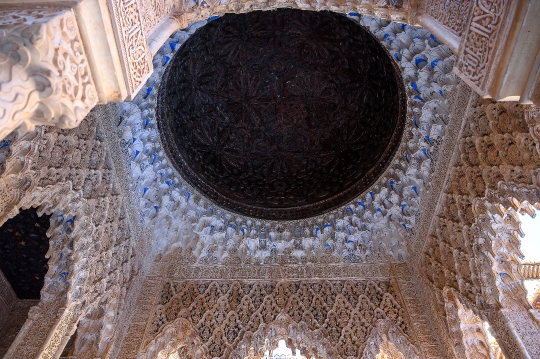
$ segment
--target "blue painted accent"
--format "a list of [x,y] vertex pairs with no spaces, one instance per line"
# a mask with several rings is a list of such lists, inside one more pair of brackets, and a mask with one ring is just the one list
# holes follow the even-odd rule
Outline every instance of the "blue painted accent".
[[438,91],[441,96],[444,96],[444,94],[442,90],[443,89],[439,89],[439,91]]
[[235,226],[232,224],[231,225],[230,223],[229,228],[235,229],[233,230],[236,230],[236,226]]
[[245,228],[241,228],[241,232],[242,232],[244,236],[245,234]]
[[164,182],[169,186],[171,186],[171,181],[167,180],[167,181]]
[[61,260],[63,257],[63,253],[60,253],[60,255],[59,259]]
[[316,235],[320,232],[320,231],[319,227],[316,227],[315,231]]
[[417,187],[416,186],[412,186],[413,191],[417,194],[415,195],[419,195],[417,189]]
[[348,15],[352,17],[360,17],[360,14],[357,12],[349,12],[349,13]]
[[150,121],[148,118],[144,120],[146,121],[144,122],[145,124],[145,128],[149,125]]
[[406,225],[403,223],[402,222],[402,226],[406,229],[407,229]]
[[331,225],[331,224],[328,223],[324,225],[323,229],[325,229],[332,226]]
[[143,195],[147,192],[148,188],[146,186],[143,190]]
[[137,138],[133,137],[132,138],[132,143],[136,142]]
[[436,59],[432,61],[430,65],[432,69],[435,67],[440,60],[441,59]]
[[439,43],[438,39],[432,34],[430,34],[430,38],[434,40],[435,42]]
[[427,154],[427,149],[426,148],[422,148],[422,150],[423,154],[427,157],[429,157],[428,152]]
[[209,18],[208,18],[207,22],[213,21],[219,18],[219,16],[215,15],[213,16],[212,16]]
[[191,196],[191,194],[192,193],[188,192],[186,198],[186,202],[188,202]]
[[154,207],[154,208],[157,214],[159,208],[156,204]]
[[420,93],[420,90],[419,92],[418,87],[416,83],[417,82],[412,82],[411,85],[412,89],[419,93]]
[[493,221],[497,221],[496,220],[493,214],[492,216],[491,216]]
[[9,142],[5,140],[4,140],[1,146],[0,147],[0,148],[9,147]]
[[157,154],[153,154],[152,157],[151,165],[152,163],[153,165],[155,161],[157,156],[155,155]]
[[401,54],[400,54],[397,52],[396,51],[393,55],[394,57],[397,61],[401,61]]
[[402,204],[401,208],[403,215],[404,213],[404,209],[405,209],[407,205],[406,204]]
[[347,243],[354,243],[354,241],[349,239],[348,241],[347,239]]
[[406,28],[407,24],[403,23],[402,24],[401,26],[403,30]]
[[415,64],[417,67],[420,63],[424,62],[428,62],[426,60],[420,57],[416,57],[418,58],[415,58]]
[[405,158],[408,163],[410,163],[409,157],[408,154],[405,154]]
[[427,135],[425,136],[424,137],[429,144],[431,144],[430,137]]
[[62,272],[61,275],[62,278],[65,279],[67,277],[68,273],[69,272]]
[[328,242],[325,246],[325,248],[331,248],[330,244]]
[[372,191],[370,191],[369,194],[370,195],[372,199],[374,199],[374,195]]
[[152,87],[148,87],[146,92],[146,96],[145,94],[144,98],[145,99],[149,96],[153,89]]
[[415,35],[414,34],[413,39],[421,39],[421,36],[417,35]]
[[419,97],[421,96],[415,95],[414,98],[415,99],[419,100],[423,102],[424,102],[423,98]]
[[359,200],[358,205],[364,208],[365,210],[365,206],[361,200],[360,202]]
[[385,34],[383,37],[384,41],[385,40],[390,36],[389,34]]
[[393,189],[393,187],[395,184],[395,180],[391,179],[389,182],[389,184]]
[[378,207],[376,211],[380,212],[382,215],[383,212],[379,206],[379,209]]
[[177,40],[172,40],[169,44],[170,47],[172,51],[174,51],[179,41]]
[[414,125],[418,128],[417,118],[415,117],[414,116],[412,120]]
[[165,56],[164,59],[164,65],[165,65],[170,61],[170,57],[169,56]]

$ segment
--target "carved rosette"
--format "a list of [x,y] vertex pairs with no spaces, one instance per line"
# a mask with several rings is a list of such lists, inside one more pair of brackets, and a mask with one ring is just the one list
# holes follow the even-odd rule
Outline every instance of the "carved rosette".
[[80,123],[97,102],[96,91],[78,31],[73,10],[40,9],[38,10],[8,10],[0,11],[0,29],[3,35],[0,39],[0,105],[0,138],[4,138],[15,129],[22,133],[32,130],[36,125],[55,125],[62,128],[74,128]]

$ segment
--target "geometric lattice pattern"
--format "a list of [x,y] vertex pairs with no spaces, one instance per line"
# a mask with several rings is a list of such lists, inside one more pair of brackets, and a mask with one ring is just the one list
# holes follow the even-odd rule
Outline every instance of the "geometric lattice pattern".
[[376,281],[334,281],[319,281],[243,282],[191,281],[178,284],[167,283],[162,290],[160,301],[153,319],[147,330],[147,343],[153,337],[167,324],[178,318],[184,318],[190,321],[208,351],[210,357],[228,358],[247,332],[255,332],[261,324],[268,324],[274,321],[279,314],[287,314],[295,323],[305,322],[312,331],[319,330],[323,336],[335,345],[340,357],[359,356],[366,345],[366,339],[375,322],[380,319],[389,319],[407,335],[409,330],[404,317],[404,311],[396,299],[394,289],[390,282]]

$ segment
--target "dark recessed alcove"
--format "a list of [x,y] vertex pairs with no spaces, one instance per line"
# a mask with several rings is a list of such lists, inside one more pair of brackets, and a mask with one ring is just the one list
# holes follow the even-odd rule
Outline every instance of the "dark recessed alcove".
[[48,269],[47,260],[45,256],[49,248],[49,238],[45,235],[50,225],[50,215],[44,215],[39,217],[35,208],[29,209],[20,211],[18,215],[4,223],[0,228],[0,268],[19,299],[40,299],[40,292],[44,283],[44,278]]
[[162,142],[171,161],[184,179],[210,199],[232,211],[254,217],[268,219],[297,219],[324,213],[353,199],[372,185],[388,166],[400,144],[405,122],[406,100],[401,76],[388,52],[369,31],[341,14],[325,11],[318,12],[289,9],[271,11],[257,11],[244,14],[227,14],[198,29],[181,47],[170,62],[159,89],[157,115]]

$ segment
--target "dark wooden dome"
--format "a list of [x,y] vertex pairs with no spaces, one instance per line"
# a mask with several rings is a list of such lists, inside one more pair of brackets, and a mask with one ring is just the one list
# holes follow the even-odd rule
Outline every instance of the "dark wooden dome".
[[388,53],[368,31],[345,16],[336,13],[281,9],[274,11],[259,11],[243,14],[228,14],[198,29],[178,50],[167,69],[158,94],[158,122],[164,147],[173,164],[185,180],[214,202],[232,211],[253,217],[269,219],[297,219],[319,214],[350,201],[366,189],[382,174],[398,148],[404,128],[406,101],[400,74]]

